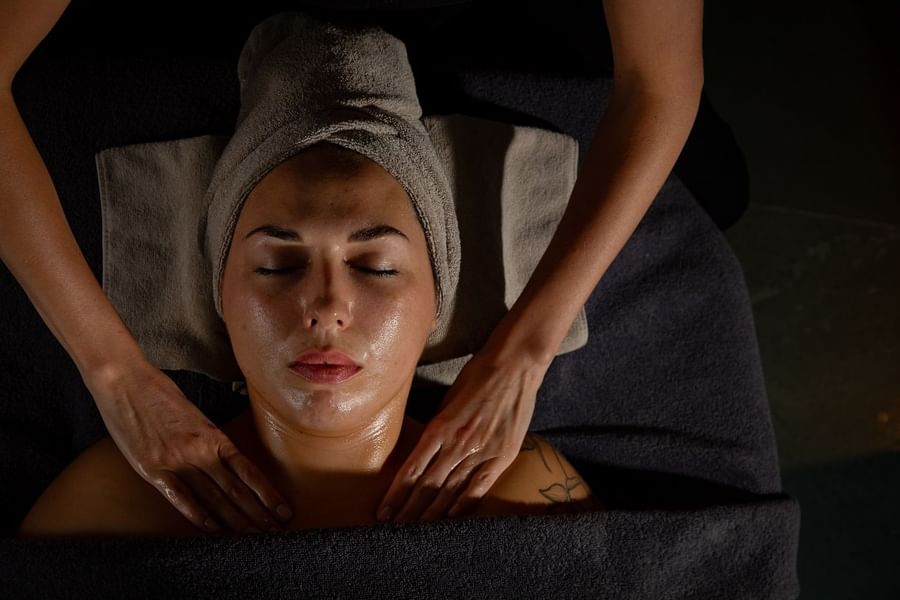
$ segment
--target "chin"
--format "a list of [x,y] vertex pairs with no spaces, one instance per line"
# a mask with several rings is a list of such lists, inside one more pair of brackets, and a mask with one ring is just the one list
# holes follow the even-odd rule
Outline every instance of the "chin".
[[[268,406],[286,426],[324,435],[338,435],[380,425],[376,421],[390,419],[392,411],[384,410],[390,402],[390,398],[397,397],[400,390],[392,391],[396,382],[387,382],[377,377],[355,378],[339,385],[317,385],[300,380],[295,376],[288,374],[288,378],[280,381],[267,381],[260,387],[248,384],[252,400]],[[257,378],[253,378],[255,384],[263,383]]]
[[366,394],[354,393],[333,389],[316,389],[303,391],[294,390],[287,397],[289,404],[285,417],[289,418],[293,424],[303,429],[337,434],[342,432],[358,430],[372,423],[379,408],[377,400]]

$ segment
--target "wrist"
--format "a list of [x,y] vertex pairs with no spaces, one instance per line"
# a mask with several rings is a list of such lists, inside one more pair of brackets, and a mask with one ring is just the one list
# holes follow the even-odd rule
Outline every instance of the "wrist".
[[545,372],[549,367],[555,357],[555,351],[551,350],[544,340],[534,334],[534,330],[526,330],[521,323],[509,317],[513,313],[507,313],[506,317],[497,326],[482,349],[482,353],[492,358],[494,362],[504,365],[513,364],[524,367],[530,370]]
[[114,384],[128,374],[133,372],[137,369],[151,366],[139,347],[126,347],[120,352],[113,354],[114,358],[98,359],[91,362],[85,367],[80,369],[87,387],[91,389],[104,388]]
[[63,342],[73,359],[85,382],[92,381],[102,382],[111,379],[115,379],[119,374],[132,370],[135,365],[142,365],[148,362],[140,346],[104,295],[99,307],[90,314],[79,315],[80,321],[75,321],[77,329],[67,332]]

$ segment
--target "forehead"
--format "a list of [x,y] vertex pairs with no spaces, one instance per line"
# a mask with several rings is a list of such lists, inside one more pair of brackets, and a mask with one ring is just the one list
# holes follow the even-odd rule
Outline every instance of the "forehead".
[[386,220],[408,225],[418,221],[410,199],[401,184],[378,164],[363,156],[349,157],[345,154],[336,156],[333,150],[316,148],[290,157],[270,171],[252,190],[243,208],[239,221],[248,227],[260,219],[351,221]]

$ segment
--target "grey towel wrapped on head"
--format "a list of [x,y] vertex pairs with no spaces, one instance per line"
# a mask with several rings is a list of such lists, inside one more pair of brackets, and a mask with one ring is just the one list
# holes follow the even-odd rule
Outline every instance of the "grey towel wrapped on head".
[[[578,142],[564,134],[459,115],[422,117],[404,43],[377,26],[337,23],[301,13],[280,13],[255,26],[241,53],[238,68],[242,105],[233,136],[205,136],[106,149],[96,154],[103,220],[103,288],[150,361],[163,369],[196,371],[221,381],[241,382],[243,376],[235,360],[222,317],[221,282],[225,261],[241,208],[252,188],[275,166],[308,146],[325,141],[356,151],[382,166],[406,189],[423,227],[438,290],[438,326],[428,341],[417,370],[417,381],[451,385],[469,357],[478,351],[500,319],[520,295],[552,237],[564,211],[577,174]],[[581,348],[587,341],[587,322],[583,307],[556,354]]]

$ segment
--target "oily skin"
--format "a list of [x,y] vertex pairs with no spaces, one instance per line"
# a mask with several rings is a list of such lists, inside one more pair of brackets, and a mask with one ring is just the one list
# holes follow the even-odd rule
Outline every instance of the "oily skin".
[[[233,421],[229,432],[238,446],[268,474],[281,492],[296,500],[295,526],[313,511],[340,521],[342,515],[371,514],[424,427],[404,416],[415,367],[429,335],[436,327],[436,294],[424,233],[405,190],[386,170],[368,158],[354,168],[335,168],[331,146],[321,143],[286,160],[267,174],[251,192],[239,217],[225,267],[222,290],[224,319],[236,359],[246,379],[251,409]],[[339,350],[364,367],[357,375],[339,384],[311,383],[288,369],[298,353],[323,346]],[[394,234],[363,242],[347,242],[349,234],[363,227],[383,223],[401,230],[410,241]],[[297,230],[303,243],[281,240],[258,233],[244,240],[252,229],[271,224]],[[254,271],[259,268],[296,270],[267,276]],[[363,270],[397,270],[396,275],[382,277]]]

